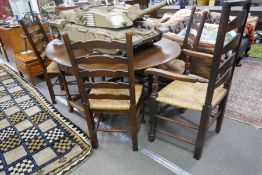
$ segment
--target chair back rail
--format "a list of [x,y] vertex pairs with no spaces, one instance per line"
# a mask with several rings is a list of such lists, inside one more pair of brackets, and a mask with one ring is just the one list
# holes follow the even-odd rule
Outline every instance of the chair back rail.
[[111,77],[115,78],[120,77],[127,77],[128,75],[128,71],[117,70],[103,69],[97,69],[93,70],[93,69],[91,70],[80,70],[79,73],[80,78],[95,77],[93,78],[98,77]]
[[[196,11],[196,7],[193,7],[191,11],[191,13],[190,18],[188,23],[184,40],[182,47],[184,49],[186,49],[190,50],[197,51],[198,49],[199,44],[203,29],[205,23],[208,15],[208,11],[202,11],[199,16],[199,19],[195,19],[198,18],[198,14],[197,16],[195,12]],[[185,64],[185,74],[189,74],[190,72],[190,66],[192,57],[187,55],[182,55],[183,58],[186,63]],[[200,21],[200,22],[198,25],[197,22]]]
[[[236,59],[238,55],[239,49],[243,35],[244,30],[250,8],[251,2],[250,0],[243,0],[239,1],[225,1],[222,10],[222,12],[219,24],[217,40],[216,41],[214,53],[214,57],[211,65],[210,78],[207,91],[205,103],[206,106],[210,106],[212,101],[214,92],[216,88],[222,85],[229,91],[230,86],[236,63]],[[229,19],[231,11],[231,8],[235,6],[239,6],[239,3],[241,3],[242,9],[236,17],[231,22]],[[232,30],[236,30],[236,35],[226,44],[224,44],[225,38],[227,32]],[[222,61],[223,55],[228,54],[226,61]]]
[[106,49],[118,49],[125,50],[126,48],[124,43],[123,42],[115,41],[109,42],[105,42],[102,40],[90,40],[92,41],[84,42],[80,41],[78,42],[72,43],[71,47],[73,48],[71,49],[94,49],[95,46],[95,48]]
[[242,25],[245,23],[245,18],[248,13],[246,9],[244,9],[239,15],[230,22],[229,23],[227,27],[227,30],[226,31],[228,32],[234,29],[238,28],[239,24]]
[[237,48],[238,44],[241,40],[242,36],[240,33],[237,33],[235,37],[231,40],[224,46],[223,45],[222,53],[225,54],[234,49]]
[[[88,41],[84,42],[81,41],[77,42],[70,42],[68,35],[64,33],[63,37],[69,56],[78,84],[81,95],[82,93],[83,100],[85,104],[89,104],[89,99],[103,99],[126,100],[130,100],[130,105],[135,105],[135,83],[134,74],[133,57],[132,34],[127,32],[126,37],[126,42],[113,41],[111,42],[99,40]],[[84,55],[77,58],[74,54],[74,50],[80,50],[78,49],[86,50],[107,49],[112,50],[119,49],[123,51],[126,51],[127,55],[126,57],[122,56],[113,56],[101,54],[91,55]],[[97,78],[97,77],[120,78],[127,78],[129,82],[114,82],[106,81],[106,78],[99,81],[90,82],[84,81],[90,78]],[[129,94],[116,94],[108,92],[101,94],[102,93],[97,93],[96,89],[102,89],[100,88],[109,89],[127,89],[129,92]],[[91,65],[94,64],[101,64],[105,65],[105,68],[95,69],[85,69],[80,66],[83,65]],[[111,69],[110,67],[106,67],[107,64],[118,64],[125,65],[126,69]],[[94,89],[88,93],[86,93],[86,89]]]
[[96,88],[103,88],[118,89],[127,89],[129,88],[129,84],[128,83],[120,82],[117,83],[113,82],[106,82],[108,83],[100,82],[93,83],[89,82],[85,82],[84,85],[84,87],[89,89]]
[[96,55],[94,56],[87,56],[89,57],[84,56],[76,58],[75,60],[77,63],[78,64],[106,64],[104,63],[111,64],[127,64],[128,62],[127,58],[123,57],[111,56],[100,55]]
[[[32,37],[33,37],[38,34],[41,34],[42,32],[42,31],[39,27],[38,29],[34,29],[29,32],[31,36]],[[29,26],[27,25],[26,25],[27,27]]]
[[220,77],[222,75],[233,65],[235,57],[235,53],[234,53],[228,57],[226,61],[221,64],[220,65],[218,69],[218,74],[220,74]]
[[194,6],[191,11],[190,17],[188,23],[185,36],[183,43],[183,45],[185,48],[189,46],[187,46],[188,44],[188,34],[190,33],[191,27],[192,22],[193,24],[193,19],[195,11],[196,11],[196,7]]
[[[203,29],[205,23],[208,15],[208,11],[202,11],[199,15],[199,16],[195,14],[196,8],[197,7],[193,7],[191,11],[191,13],[190,18],[188,23],[186,32],[182,48],[193,50],[197,50],[199,44]],[[190,43],[189,41],[190,39]],[[192,42],[193,40],[193,44]]]

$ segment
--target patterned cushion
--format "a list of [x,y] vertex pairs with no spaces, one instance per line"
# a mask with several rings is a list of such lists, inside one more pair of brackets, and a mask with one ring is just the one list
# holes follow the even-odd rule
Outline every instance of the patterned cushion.
[[214,12],[210,12],[208,17],[207,22],[213,24],[219,24],[221,13]]
[[175,33],[178,33],[187,26],[188,22],[190,18],[191,10],[189,9],[182,9],[180,10],[173,15],[164,25],[170,26],[171,30]]
[[[215,46],[217,36],[218,32],[218,26],[217,24],[213,24],[205,23],[204,26],[200,41],[201,44],[204,44],[209,45],[213,47]],[[229,31],[231,32],[227,32],[226,35],[224,44],[227,44],[230,40],[236,36],[236,32],[234,31]],[[186,32],[186,28],[182,30],[178,35],[182,37],[185,37]],[[195,36],[197,33],[197,31],[193,29],[191,29],[191,34],[192,32]]]

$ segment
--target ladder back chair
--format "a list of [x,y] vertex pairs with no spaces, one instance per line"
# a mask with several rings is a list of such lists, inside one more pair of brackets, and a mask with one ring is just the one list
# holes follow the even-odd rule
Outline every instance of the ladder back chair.
[[[203,30],[205,22],[206,22],[208,15],[209,12],[205,10],[203,10],[198,16],[195,12],[197,7],[193,7],[191,13],[189,21],[187,27],[185,37],[183,42],[182,49],[186,49],[190,50],[197,51]],[[182,53],[183,57],[184,55],[185,65],[185,74],[189,74],[190,72],[190,65],[192,57],[191,57],[183,52]]]
[[45,54],[45,48],[48,43],[49,43],[49,39],[41,22],[37,14],[28,14],[30,15],[25,15],[25,17],[19,21],[28,40],[41,67],[43,72],[44,78],[46,82],[51,99],[52,103],[54,104],[56,103],[55,96],[56,96],[54,92],[53,85],[57,85],[57,83],[52,84],[51,80],[51,76],[56,77],[62,90],[67,87],[67,85],[62,83],[62,79],[66,77],[64,77],[64,72],[62,72],[59,68],[58,70],[58,66],[55,62],[51,62],[48,66],[47,62],[49,59]]
[[[198,48],[201,36],[203,31],[204,25],[207,19],[209,11],[205,10],[201,11],[200,13],[196,13],[196,8],[197,7],[193,6],[191,12],[187,26],[185,35],[184,40],[182,45],[182,49],[186,49],[196,51],[198,50]],[[164,67],[168,67],[163,70],[168,70],[177,73],[190,74],[190,68],[192,57],[189,56],[182,52],[180,57],[179,60],[183,60],[181,62],[177,60],[172,61],[164,65]],[[169,39],[174,40],[174,34],[169,32],[164,34],[164,37]],[[180,67],[180,68],[185,70],[176,70],[178,65],[176,64],[180,64],[180,63],[184,65]],[[172,66],[175,65],[174,67]]]
[[8,63],[9,61],[9,59],[7,54],[5,48],[4,44],[1,38],[0,39],[0,54],[3,55],[4,54],[7,61]]
[[[113,41],[109,42],[100,40],[96,40],[83,42],[80,41],[71,43],[67,34],[62,35],[63,39],[65,43],[72,66],[78,85],[79,90],[83,101],[84,114],[86,118],[91,141],[93,148],[97,148],[98,146],[97,131],[112,132],[123,132],[127,131],[131,132],[133,147],[134,152],[138,150],[137,136],[139,127],[142,119],[143,119],[143,103],[141,99],[142,98],[143,86],[135,84],[134,69],[133,47],[132,44],[132,34],[128,33],[126,36],[126,42]],[[130,129],[105,129],[100,127],[100,123],[101,115],[98,120],[96,126],[95,123],[94,116],[95,114],[125,114],[129,116],[131,123]],[[112,56],[101,54],[89,55],[78,57],[74,56],[74,51],[79,49],[87,50],[106,49],[118,49],[126,51],[127,55],[126,57],[118,56]],[[120,65],[124,68],[114,69],[109,66],[97,69],[89,69],[81,67],[81,65],[96,65],[98,64],[113,65],[115,64]],[[127,79],[129,80],[126,82],[117,82],[107,81],[108,78],[118,78],[120,77]],[[90,78],[95,78],[94,82],[87,81]],[[99,77],[107,77],[101,79],[101,81],[96,80]]]
[[[181,48],[184,49],[190,50],[197,51],[204,26],[205,23],[207,19],[209,11],[205,10],[201,11],[200,13],[196,13],[196,7],[194,6],[191,11],[190,17],[188,22],[184,39],[183,43]],[[163,66],[158,67],[167,71],[169,71],[175,73],[189,75],[191,76],[191,63],[192,57],[191,57],[183,52],[181,52],[181,54],[179,58],[168,63]],[[167,33],[169,34],[164,34],[164,37],[173,40],[173,33]],[[163,112],[168,108],[171,106],[167,104],[162,106],[161,107],[161,111]],[[162,84],[166,85],[166,82],[158,84],[162,87],[164,86]],[[184,112],[184,108],[183,110],[181,107],[180,112]],[[150,84],[152,81],[152,77],[150,77]],[[170,82],[169,79],[168,82]]]
[[[210,73],[210,79],[206,82],[207,80],[196,77],[185,76],[163,71],[153,68],[147,69],[146,73],[154,76],[153,85],[153,91],[151,95],[152,102],[151,105],[151,127],[149,135],[149,141],[154,141],[156,131],[172,136],[178,139],[195,145],[194,158],[198,160],[201,158],[207,132],[209,127],[216,121],[216,133],[220,132],[223,120],[228,97],[231,85],[232,78],[241,41],[251,3],[251,0],[245,0],[241,1],[228,1],[224,2],[223,8],[218,30],[218,35],[216,41],[214,53],[213,55],[187,49],[183,49],[183,52],[193,58],[207,59],[212,61],[212,65]],[[176,119],[171,119],[162,115],[157,115],[158,103],[168,104],[176,107],[189,109],[202,112],[201,115],[199,125],[187,121],[183,121]],[[192,129],[198,130],[196,140],[189,139],[175,133],[171,133],[164,130],[157,129],[157,120],[160,119]],[[164,77],[174,81],[158,92],[158,86],[157,77]],[[240,4],[241,2],[242,10],[233,20],[229,22],[229,18],[232,6],[233,7]],[[224,43],[226,33],[233,30],[236,30],[236,34],[228,43]],[[226,61],[221,60],[225,52],[228,55]]]

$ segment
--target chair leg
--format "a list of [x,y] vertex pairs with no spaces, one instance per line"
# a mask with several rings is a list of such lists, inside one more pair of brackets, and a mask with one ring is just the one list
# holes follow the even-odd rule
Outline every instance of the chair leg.
[[208,129],[208,127],[211,111],[211,107],[209,106],[204,106],[202,112],[200,122],[198,133],[196,141],[195,149],[194,154],[194,158],[198,160],[201,158],[205,141],[206,134]]
[[148,137],[148,139],[151,143],[152,142],[155,140],[155,136],[157,124],[157,120],[156,116],[158,112],[158,102],[153,99],[151,100],[150,111],[150,116],[149,114],[150,120],[150,129]]
[[158,80],[157,76],[149,76],[149,78],[152,83],[150,83],[152,88],[152,92],[150,96],[150,113],[149,117],[150,123],[150,130],[149,132],[148,139],[151,143],[152,142],[155,140],[155,135],[157,124],[157,120],[156,116],[158,112],[158,102],[156,101],[158,89]]
[[221,130],[222,125],[224,117],[226,106],[228,98],[228,93],[221,102],[219,106],[218,111],[221,111],[221,114],[218,116],[216,126],[216,133],[219,133]]
[[48,88],[52,103],[55,104],[56,104],[55,96],[53,87],[50,79],[46,71],[46,69],[44,69],[43,72],[46,83]]
[[144,116],[144,102],[142,100],[141,104],[142,102],[141,107],[141,116],[142,114],[141,119],[141,123],[144,124],[146,123]]
[[85,113],[88,128],[89,134],[91,141],[92,148],[96,149],[98,146],[98,141],[97,134],[95,130],[95,126],[94,119],[92,114],[88,108],[86,104],[84,104],[84,115]]
[[129,114],[131,121],[131,133],[132,137],[133,151],[138,151],[138,143],[137,132],[138,134],[137,120],[135,106],[132,106],[131,104],[130,110],[130,114]]
[[152,90],[153,76],[152,75],[148,75],[148,92],[147,92],[149,95],[152,91]]
[[70,94],[67,82],[65,76],[65,72],[60,69],[59,69],[61,81],[62,82],[62,86],[63,86],[65,91],[68,105],[68,109],[70,113],[71,112],[73,111],[73,107],[70,105],[69,101],[73,100],[72,99],[71,95]]
[[65,90],[64,83],[63,85],[61,74],[60,75],[58,78],[58,80],[60,88],[62,91]]

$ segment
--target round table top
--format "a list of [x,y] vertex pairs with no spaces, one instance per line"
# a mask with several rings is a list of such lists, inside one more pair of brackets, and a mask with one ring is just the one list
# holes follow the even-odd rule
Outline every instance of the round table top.
[[[165,38],[162,38],[161,40],[157,42],[150,46],[144,47],[136,51],[134,51],[134,70],[143,70],[147,68],[154,67],[164,64],[172,60],[177,58],[180,55],[181,51],[181,47],[175,42]],[[69,58],[66,48],[64,44],[63,43],[62,45],[60,40],[54,39],[56,40],[53,40],[47,45],[45,50],[46,56],[52,60],[60,65],[65,66],[69,68],[72,67]],[[82,56],[88,54],[88,51],[79,50],[75,50],[74,52],[75,56]],[[117,68],[120,68],[116,65],[111,65]]]

